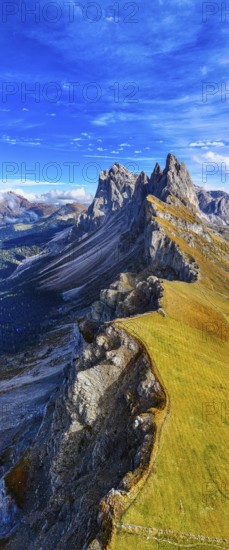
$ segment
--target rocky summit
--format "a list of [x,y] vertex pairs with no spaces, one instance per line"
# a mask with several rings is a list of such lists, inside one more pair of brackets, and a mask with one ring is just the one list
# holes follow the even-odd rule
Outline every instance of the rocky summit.
[[173,154],[169,154],[166,161],[166,166],[163,171],[157,162],[150,179],[150,191],[153,195],[166,202],[169,202],[172,196],[175,196],[187,205],[199,209],[198,200],[195,189],[188,171],[184,163],[180,163]]
[[[213,449],[210,460],[219,459],[213,443],[221,430],[215,430],[213,442],[205,425],[198,404],[224,393],[226,385],[219,378],[225,366],[221,354],[227,346],[227,306],[226,301],[229,251],[224,231],[227,221],[227,194],[205,192],[194,186],[186,166],[169,153],[164,171],[157,163],[151,176],[144,173],[134,174],[118,163],[100,173],[96,196],[86,211],[69,204],[49,214],[49,224],[33,225],[33,233],[15,224],[19,234],[16,240],[12,239],[12,227],[5,228],[2,252],[3,272],[6,264],[10,264],[0,282],[1,299],[0,336],[1,348],[0,391],[1,433],[0,456],[0,547],[9,550],[62,550],[66,548],[81,550],[128,549],[135,545],[139,532],[143,534],[142,540],[154,543],[158,539],[185,546],[206,543],[204,535],[191,535],[211,511],[211,506],[201,509],[197,526],[189,523],[189,470],[198,463],[201,482],[206,472],[200,469],[206,462],[206,448]],[[171,481],[169,496],[174,505],[164,519],[168,496],[164,485],[166,472],[171,470],[171,479],[176,479],[175,490]],[[212,358],[216,354],[220,368],[214,380]],[[217,537],[217,547],[226,548],[226,539]],[[178,441],[166,447],[166,434]],[[184,454],[181,459],[172,457],[178,447]],[[197,448],[192,432],[202,434]],[[21,202],[18,214],[21,221],[21,210],[29,206]],[[177,492],[177,482],[182,483],[181,496]],[[175,509],[174,525],[168,522]],[[153,517],[144,528],[145,517]],[[166,465],[157,470],[160,466],[164,456]],[[153,525],[158,512],[159,520]]]

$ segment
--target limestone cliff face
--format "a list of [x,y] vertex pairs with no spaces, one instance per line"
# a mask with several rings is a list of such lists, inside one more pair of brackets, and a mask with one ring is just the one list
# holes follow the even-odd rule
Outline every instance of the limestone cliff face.
[[51,399],[34,446],[30,451],[28,480],[23,513],[23,522],[18,526],[6,548],[11,549],[20,548],[37,550],[43,548],[53,550],[66,548],[83,549],[97,536],[98,548],[103,548],[103,530],[108,528],[102,523],[98,524],[99,503],[112,490],[117,490],[120,495],[124,495],[148,464],[155,434],[154,415],[151,407],[163,407],[165,403],[165,396],[153,372],[148,356],[136,339],[129,336],[124,331],[111,326],[101,329],[91,344],[85,344],[59,393],[59,397]]
[[[158,310],[160,306],[160,300],[163,294],[163,288],[159,279],[151,274],[149,270],[145,270],[139,274],[126,273],[122,273],[117,281],[113,282],[108,289],[104,289],[100,292],[100,296],[99,300],[93,303],[88,318],[96,323],[103,323],[118,318],[124,318],[150,311]],[[90,330],[90,323],[86,323],[84,328]],[[91,325],[91,330],[94,328]]]
[[105,170],[100,173],[97,191],[94,199],[87,212],[80,217],[79,224],[80,230],[91,231],[99,227],[106,221],[108,216],[113,213],[118,211],[131,201],[131,199],[134,193],[137,179],[137,175],[130,172],[122,165],[118,163],[115,163],[110,170]]
[[163,201],[169,202],[172,194],[186,204],[199,210],[198,200],[196,194],[195,187],[192,181],[189,173],[184,163],[180,163],[173,154],[169,154],[166,161],[166,166],[163,172],[157,162],[150,179],[149,187],[151,194]]
[[[198,276],[198,266],[180,250],[178,245],[164,232],[158,221],[155,219],[157,212],[154,205],[147,201],[146,212],[146,221],[147,219],[145,234],[145,253],[147,260],[147,264],[152,268],[155,275],[172,280],[176,279],[188,282],[192,282],[196,280]],[[169,219],[173,219],[172,215]]]

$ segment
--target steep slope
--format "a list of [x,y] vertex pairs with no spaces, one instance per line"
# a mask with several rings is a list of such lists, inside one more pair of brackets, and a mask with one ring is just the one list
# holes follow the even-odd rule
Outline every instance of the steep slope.
[[[125,503],[127,510],[121,520],[116,515],[116,527],[111,546],[117,550],[128,550],[137,545],[140,550],[161,548],[166,550],[177,547],[214,548],[228,548],[229,534],[228,526],[229,512],[226,486],[228,475],[228,450],[224,443],[228,437],[228,424],[226,414],[228,398],[229,304],[228,284],[229,280],[229,245],[209,230],[204,237],[197,233],[180,231],[179,222],[185,218],[190,219],[190,213],[186,208],[166,207],[166,217],[164,205],[152,197],[148,199],[159,209],[157,219],[168,235],[173,234],[173,238],[182,250],[192,255],[200,267],[200,277],[191,286],[181,282],[163,281],[164,294],[161,303],[165,314],[164,318],[155,313],[119,322],[117,326],[124,328],[144,344],[155,366],[157,375],[167,394],[167,415],[157,448],[153,451],[151,459],[151,474],[136,499]],[[172,211],[176,218],[169,217]]]

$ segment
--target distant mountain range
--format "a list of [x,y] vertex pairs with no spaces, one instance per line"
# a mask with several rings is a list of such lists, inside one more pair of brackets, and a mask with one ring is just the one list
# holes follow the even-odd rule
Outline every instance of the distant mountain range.
[[196,192],[198,200],[200,210],[206,215],[210,222],[218,224],[222,223],[229,226],[229,194],[223,191],[207,191],[201,188],[196,186]]
[[[141,175],[150,193],[161,200],[166,201],[173,195],[203,213],[206,220],[213,224],[229,225],[229,194],[224,191],[208,191],[193,184],[189,173],[184,163],[180,164],[173,155],[168,155],[165,170],[161,169],[157,162],[150,178],[142,171]],[[80,203],[70,203],[60,207],[43,203],[33,203],[12,191],[0,193],[0,226],[4,225],[22,223],[33,223],[47,219],[54,221],[75,219],[86,210],[87,206]],[[88,221],[92,218],[96,218],[96,226],[103,219],[105,212],[113,211],[127,201],[131,196],[138,176],[130,172],[119,163],[115,163],[110,172],[106,170],[100,174],[99,186],[96,193],[95,198],[88,210],[86,217]],[[114,174],[119,173],[120,182],[114,187],[107,185],[107,178],[113,169]]]
[[67,204],[61,207],[51,205],[44,203],[32,203],[25,198],[11,191],[0,193],[0,226],[22,223],[33,223],[49,219],[53,221],[62,219],[65,220],[73,218],[74,219],[87,208],[85,206],[79,203]]

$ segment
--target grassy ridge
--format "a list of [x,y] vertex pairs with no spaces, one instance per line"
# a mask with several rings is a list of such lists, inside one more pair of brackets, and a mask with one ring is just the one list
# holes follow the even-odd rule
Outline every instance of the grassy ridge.
[[[229,468],[229,447],[228,443],[229,411],[228,369],[229,334],[228,269],[226,244],[214,234],[210,244],[199,235],[193,234],[195,247],[189,245],[180,235],[174,223],[172,227],[173,238],[184,252],[193,256],[200,267],[200,280],[193,284],[164,281],[165,295],[163,301],[166,318],[154,313],[121,322],[122,326],[141,340],[147,349],[167,393],[169,413],[161,433],[155,464],[142,490],[126,511],[122,519],[124,526],[120,526],[114,534],[111,546],[117,550],[128,550],[137,545],[139,550],[147,549],[192,548],[198,549],[229,548],[229,517],[229,495],[228,490]],[[171,237],[171,221],[158,218],[160,222]],[[160,530],[156,532],[141,528]],[[186,213],[182,209],[182,220]]]

